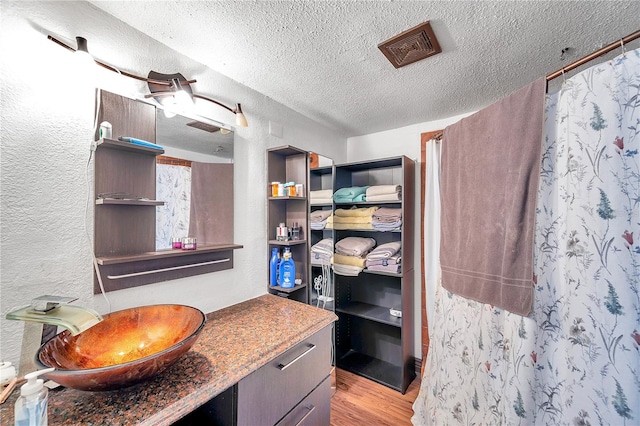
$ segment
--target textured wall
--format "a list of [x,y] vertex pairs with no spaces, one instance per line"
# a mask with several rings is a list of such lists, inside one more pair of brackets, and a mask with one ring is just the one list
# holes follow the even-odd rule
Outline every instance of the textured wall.
[[[87,193],[92,184],[92,164],[87,168],[94,110],[92,90],[77,84],[70,54],[45,38],[49,33],[74,43],[75,35],[81,35],[88,39],[90,51],[99,59],[133,73],[144,75],[151,69],[161,72],[178,72],[197,79],[195,91],[230,104],[240,101],[251,126],[237,130],[235,141],[235,240],[245,247],[235,252],[235,269],[107,294],[113,310],[153,303],[185,303],[209,312],[266,293],[267,257],[265,148],[287,144],[318,152],[342,162],[346,160],[346,138],[320,125],[256,92],[221,75],[149,38],[86,2],[2,2],[0,27],[1,73],[1,118],[0,303],[0,360],[18,363],[23,323],[5,320],[4,316],[11,308],[27,304],[34,297],[45,294],[70,295],[79,297],[77,304],[92,307],[102,313],[107,312],[107,305],[101,296],[92,295],[92,273],[90,247],[87,236],[93,230],[92,195]],[[105,89],[122,93],[145,90],[142,86],[110,74],[98,75]],[[284,139],[268,135],[269,119],[284,125]],[[232,122],[233,117],[224,111],[212,110],[211,114],[221,121]],[[89,195],[88,215],[84,210]]]

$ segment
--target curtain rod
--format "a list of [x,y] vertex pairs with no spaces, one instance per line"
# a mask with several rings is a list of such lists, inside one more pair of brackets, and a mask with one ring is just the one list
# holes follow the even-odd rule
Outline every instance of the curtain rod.
[[625,37],[618,41],[612,43],[568,65],[546,76],[546,81],[550,81],[566,72],[570,71],[594,59],[628,43],[640,37],[640,30],[639,30]]

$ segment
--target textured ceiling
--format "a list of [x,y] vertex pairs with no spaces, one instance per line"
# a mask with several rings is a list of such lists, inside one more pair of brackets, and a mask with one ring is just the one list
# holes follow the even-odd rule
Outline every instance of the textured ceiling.
[[[91,1],[94,5],[175,50],[323,124],[340,130],[347,136],[355,136],[448,117],[480,109],[536,79],[639,29],[640,1],[499,1],[279,1]],[[396,70],[378,49],[378,44],[429,19],[442,48],[442,53]],[[561,60],[561,50],[567,47],[571,49]],[[637,41],[629,48],[639,47]]]

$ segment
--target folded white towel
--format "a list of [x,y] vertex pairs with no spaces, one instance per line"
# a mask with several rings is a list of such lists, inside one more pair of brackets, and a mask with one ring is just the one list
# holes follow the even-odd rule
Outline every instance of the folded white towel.
[[376,185],[374,186],[370,186],[366,191],[367,201],[370,201],[370,196],[374,196],[401,193],[401,185]]
[[310,191],[309,195],[311,200],[318,199],[333,199],[333,192],[330,188],[329,190],[318,190]]

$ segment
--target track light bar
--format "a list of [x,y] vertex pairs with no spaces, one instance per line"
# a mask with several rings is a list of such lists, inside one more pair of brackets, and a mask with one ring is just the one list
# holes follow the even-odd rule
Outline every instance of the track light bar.
[[[150,74],[161,78],[142,77],[116,68],[92,57],[93,61],[100,66],[108,70],[130,78],[138,80],[147,83],[152,93],[145,95],[145,98],[161,98],[175,96],[178,92],[182,91],[191,98],[201,99],[215,104],[222,107],[235,114],[237,126],[244,127],[248,126],[247,120],[242,111],[239,102],[234,109],[218,101],[192,92],[190,85],[198,80],[187,80],[180,74],[162,74],[151,71]],[[76,49],[48,34],[47,38],[57,44],[73,52],[80,51],[89,54],[87,40],[82,37],[76,37],[77,47]]]

